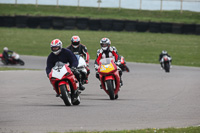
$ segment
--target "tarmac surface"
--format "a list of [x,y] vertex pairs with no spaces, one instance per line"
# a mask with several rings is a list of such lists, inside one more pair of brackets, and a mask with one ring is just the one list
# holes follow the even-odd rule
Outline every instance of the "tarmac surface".
[[[12,67],[38,69],[39,70],[22,70],[0,71],[0,132],[5,133],[20,133],[24,132],[31,133],[63,132],[68,131],[103,131],[110,130],[114,131],[123,130],[129,130],[149,128],[185,127],[192,126],[200,126],[200,68],[193,67],[173,66],[169,74],[160,69],[160,64],[155,64],[135,63],[127,62],[130,72],[124,72],[122,77],[124,84],[119,93],[119,98],[116,100],[109,100],[109,96],[99,87],[100,83],[95,77],[95,71],[93,65],[94,60],[91,60],[90,65],[91,73],[89,77],[89,84],[85,85],[86,89],[81,94],[81,101],[80,105],[67,107],[60,98],[55,97],[55,93],[45,73],[46,57],[28,56],[20,56],[25,62],[25,66],[8,66]],[[0,68],[5,66],[0,61]]]

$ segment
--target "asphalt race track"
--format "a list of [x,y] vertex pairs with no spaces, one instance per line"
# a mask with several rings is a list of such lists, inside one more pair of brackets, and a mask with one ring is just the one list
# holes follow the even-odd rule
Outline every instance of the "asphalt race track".
[[[0,132],[9,133],[20,133],[24,132],[31,133],[44,133],[56,131],[58,132],[71,131],[100,131],[111,130],[115,131],[120,130],[125,130],[149,128],[185,127],[190,126],[200,126],[200,68],[177,66],[173,66],[170,73],[166,73],[160,69],[160,64],[127,63],[131,73],[123,72],[123,79],[124,85],[119,93],[119,99],[115,100],[110,100],[107,94],[99,87],[100,83],[95,77],[95,72],[93,66],[93,60],[91,60],[90,65],[91,73],[89,79],[89,84],[85,85],[86,90],[81,93],[81,101],[80,105],[67,107],[60,98],[55,97],[55,93],[45,73],[46,57],[28,56],[20,56],[25,62],[25,66],[9,66],[12,67],[38,69],[40,70],[36,70],[0,71]],[[0,67],[4,66],[0,61]]]

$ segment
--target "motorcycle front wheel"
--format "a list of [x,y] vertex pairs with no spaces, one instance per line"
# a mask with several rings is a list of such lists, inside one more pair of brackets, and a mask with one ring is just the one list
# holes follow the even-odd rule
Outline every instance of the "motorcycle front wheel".
[[113,80],[107,80],[106,82],[108,91],[109,93],[110,100],[114,100],[115,99],[114,88],[113,84]]
[[63,96],[61,96],[66,106],[71,106],[72,104],[71,96],[69,92],[67,91],[66,86],[65,84],[64,84],[60,86],[61,95]]
[[18,62],[20,65],[24,65],[25,64],[24,61],[23,62],[20,58],[18,61]]

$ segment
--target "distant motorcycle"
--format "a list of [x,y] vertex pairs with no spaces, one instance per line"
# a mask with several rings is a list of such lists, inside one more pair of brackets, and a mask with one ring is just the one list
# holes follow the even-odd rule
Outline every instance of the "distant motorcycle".
[[[25,64],[23,60],[20,59],[20,55],[15,52],[11,53],[13,54],[9,54],[8,63],[9,64],[13,64],[14,65],[18,64],[23,65]],[[4,56],[3,58],[3,54],[0,54],[0,56],[1,60],[4,65],[7,65]]]
[[121,62],[119,63],[122,63],[118,66],[120,67],[122,71],[130,72],[130,71],[127,65],[126,66],[126,62],[123,56],[121,56]]
[[49,75],[49,79],[57,94],[61,97],[64,102],[66,106],[77,105],[81,104],[80,103],[80,98],[78,88],[79,83],[77,79],[75,77],[71,70],[68,66],[68,65],[61,62],[57,62],[55,66],[52,69]]
[[117,66],[114,62],[114,59],[112,58],[103,58],[105,59],[101,59],[99,64],[98,71],[101,84],[101,85],[104,90],[109,96],[110,100],[113,100],[118,98],[118,93],[120,89],[119,90],[120,86],[120,79],[119,72],[117,68]]
[[87,67],[86,63],[83,57],[79,55],[76,55],[76,56],[78,60],[78,64],[77,69],[80,73],[81,74],[81,78],[80,82],[83,84],[87,83],[86,82],[85,80],[87,79],[87,71],[86,67]]
[[170,67],[171,57],[169,57],[165,55],[165,56],[162,57],[161,61],[163,68],[165,71],[166,72],[170,72]]

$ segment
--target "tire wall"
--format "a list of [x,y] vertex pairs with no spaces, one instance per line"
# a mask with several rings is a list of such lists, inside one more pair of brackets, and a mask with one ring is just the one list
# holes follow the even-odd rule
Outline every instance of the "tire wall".
[[136,32],[145,32],[160,33],[164,33],[185,34],[193,34],[200,35],[200,24],[186,24],[178,23],[156,22],[144,22],[136,20],[126,20],[104,19],[92,19],[86,18],[71,17],[66,17],[44,16],[23,16],[18,15],[14,16],[0,16],[0,27],[7,27],[28,28],[36,28],[49,29],[70,30],[74,29],[85,30],[92,30],[99,31],[97,30],[106,31],[116,31],[121,32],[119,31]]

